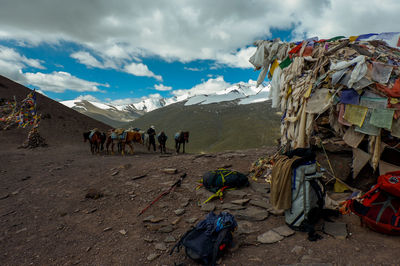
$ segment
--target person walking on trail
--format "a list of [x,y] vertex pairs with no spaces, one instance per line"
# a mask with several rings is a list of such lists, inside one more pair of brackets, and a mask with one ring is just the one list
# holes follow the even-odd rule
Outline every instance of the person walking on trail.
[[149,144],[148,149],[150,152],[150,148],[152,145],[155,153],[156,150],[155,137],[156,133],[155,128],[153,125],[147,130],[147,134],[149,135]]

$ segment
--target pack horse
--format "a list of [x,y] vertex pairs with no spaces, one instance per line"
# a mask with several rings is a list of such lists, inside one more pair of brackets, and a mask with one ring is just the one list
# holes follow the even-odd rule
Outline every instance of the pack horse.
[[185,153],[185,143],[188,143],[189,139],[189,132],[187,131],[181,131],[176,133],[174,139],[175,137],[175,142],[176,152],[179,153],[180,151],[180,147],[182,143],[183,145],[183,153]]
[[93,155],[95,153],[99,153],[100,149],[103,150],[103,146],[106,137],[104,133],[103,134],[96,130],[92,131],[86,132],[83,133],[84,141],[85,142],[88,140],[90,144],[90,148]]

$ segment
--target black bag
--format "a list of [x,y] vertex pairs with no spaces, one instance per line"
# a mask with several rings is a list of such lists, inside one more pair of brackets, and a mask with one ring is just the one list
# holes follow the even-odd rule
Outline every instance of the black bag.
[[233,215],[227,212],[221,212],[218,216],[211,211],[207,216],[205,220],[201,221],[193,228],[185,233],[182,237],[172,249],[169,254],[171,255],[176,247],[178,253],[181,246],[185,246],[185,251],[187,256],[195,261],[204,265],[215,265],[216,260],[221,257],[226,249],[232,246],[233,240],[232,232],[236,229],[237,223]]
[[205,188],[214,193],[224,187],[231,188],[239,188],[250,185],[247,176],[239,172],[221,168],[214,171],[209,171],[203,175],[202,183]]

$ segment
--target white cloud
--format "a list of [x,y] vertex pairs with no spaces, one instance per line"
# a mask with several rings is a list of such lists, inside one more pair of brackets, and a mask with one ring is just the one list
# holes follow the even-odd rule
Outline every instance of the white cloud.
[[204,69],[193,67],[184,67],[185,70],[191,71],[195,71],[195,72],[199,71],[203,71]]
[[31,59],[19,54],[18,52],[11,48],[5,47],[0,45],[0,74],[5,76],[17,82],[21,83],[26,84],[26,78],[22,70],[28,67],[33,67],[41,69],[45,68],[41,65],[42,61],[35,59]]
[[99,99],[91,95],[81,95],[79,96],[75,99],[73,100],[84,100],[94,102],[102,102]]
[[80,92],[87,91],[100,91],[99,86],[108,87],[110,86],[106,84],[101,84],[96,82],[92,82],[81,79],[74,76],[69,73],[60,71],[58,72],[53,72],[49,74],[41,73],[40,72],[34,73],[26,73],[24,74],[28,83],[38,87],[44,91],[50,91],[60,93],[66,90],[71,90]]
[[43,91],[39,89],[40,90],[36,90],[36,92],[37,92],[47,97],[49,97],[43,92],[45,91]]
[[227,54],[228,53],[217,55],[217,62],[233,67],[246,68],[250,68],[254,67],[249,63],[249,58],[255,53],[256,49],[256,47],[250,47],[246,48],[243,48],[238,51],[239,52]]
[[43,61],[35,59],[30,59],[26,57],[23,55],[21,55],[16,51],[14,49],[3,46],[0,45],[0,60],[6,61],[12,63],[17,63],[19,66],[24,67],[28,66],[31,67],[40,69],[44,69],[46,68],[40,64],[43,63]]
[[[89,52],[83,51],[76,52],[70,55],[72,58],[76,59],[80,63],[85,65],[90,68],[92,67],[96,68],[105,69],[114,69],[118,71],[125,72],[137,76],[145,76],[157,79],[157,80],[162,81],[162,77],[160,75],[156,75],[151,71],[149,70],[147,66],[142,63],[126,63],[126,59],[125,61],[124,58],[131,60],[129,56],[124,54],[124,52],[115,46],[113,46],[110,51],[103,54],[102,63],[98,60],[92,55]],[[136,60],[136,57],[131,57]]]
[[88,52],[80,51],[72,54],[71,53],[71,57],[79,61],[80,63],[85,65],[89,67],[101,68],[105,68],[105,66]]
[[154,89],[158,90],[159,91],[168,91],[172,90],[172,87],[170,86],[164,86],[163,84],[157,85],[159,84],[155,84]]
[[163,98],[159,93],[154,93],[156,94],[152,94],[138,98],[127,98],[112,100],[108,101],[108,103],[115,106],[131,104],[139,103],[149,99],[153,100],[157,100]]
[[295,26],[293,39],[300,39],[313,36],[327,38],[339,35],[349,36],[372,32],[382,32],[399,31],[400,17],[400,1],[396,0],[379,1],[375,0],[312,0],[286,1],[264,0],[242,1],[243,0],[217,1],[212,0],[194,1],[171,0],[135,1],[130,0],[112,1],[96,0],[87,2],[54,0],[22,0],[18,1],[2,1],[0,12],[0,38],[9,39],[36,44],[43,42],[58,43],[63,40],[75,42],[91,49],[101,58],[109,57],[113,60],[133,60],[147,56],[158,56],[166,60],[177,60],[186,62],[197,59],[208,59],[215,60],[219,63],[237,67],[250,67],[242,60],[247,46],[257,39],[271,37],[271,29],[289,29]]
[[191,96],[206,94],[212,94],[223,90],[227,88],[232,85],[230,83],[226,82],[222,76],[218,76],[217,78],[211,78],[206,81],[201,82],[203,83],[198,84],[190,89],[186,90],[176,90],[171,93],[176,96],[178,96],[177,97],[186,95]]
[[134,62],[127,65],[125,65],[123,70],[128,73],[138,76],[141,76],[152,77],[159,81],[161,81],[163,80],[161,76],[160,75],[156,75],[151,71],[149,70],[147,66],[141,63],[134,63]]
[[77,91],[100,91],[98,86],[108,87],[109,85],[84,80],[74,76],[66,72],[54,72],[47,74],[39,72],[33,73],[24,73],[22,70],[28,67],[43,69],[45,68],[41,65],[42,61],[25,57],[13,49],[2,46],[0,46],[0,74],[25,85],[32,85],[40,88],[39,92],[45,95],[43,91],[63,92],[67,89]]

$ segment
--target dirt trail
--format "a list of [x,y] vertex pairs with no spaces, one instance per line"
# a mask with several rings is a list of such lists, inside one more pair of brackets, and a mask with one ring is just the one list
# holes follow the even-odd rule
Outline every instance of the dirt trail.
[[[161,156],[157,153],[149,153],[139,145],[135,145],[136,155],[118,156],[90,155],[88,144],[78,143],[59,147],[50,146],[33,150],[16,149],[12,144],[5,144],[0,152],[0,260],[2,265],[172,265],[176,263],[194,264],[182,252],[169,256],[168,252],[176,240],[193,225],[193,219],[202,220],[207,213],[198,206],[198,202],[210,195],[204,189],[194,190],[197,182],[204,172],[225,166],[246,173],[251,164],[259,157],[273,151],[269,148],[201,155],[186,154]],[[241,228],[233,235],[238,245],[222,259],[224,265],[271,265],[305,263],[325,263],[335,265],[400,264],[400,259],[394,252],[400,245],[399,238],[378,234],[360,226],[358,218],[353,215],[335,219],[347,223],[350,234],[346,240],[339,240],[320,232],[324,239],[314,242],[308,241],[305,233],[298,232],[274,244],[258,244],[256,239],[260,234],[284,224],[284,217],[271,215],[263,221],[239,221]],[[228,191],[225,196],[224,203],[243,198],[252,199],[245,208],[255,208],[250,203],[256,200],[267,202],[265,183],[252,183],[250,187],[234,192]],[[151,207],[141,216],[137,214],[163,191],[168,188],[184,171],[188,175],[182,185]],[[104,194],[96,199],[84,198],[88,192]],[[161,172],[165,168],[176,168],[178,172],[172,175]],[[221,211],[221,204],[215,199],[216,212]],[[174,211],[181,208],[186,211],[178,217]],[[144,173],[146,177],[136,180],[131,179]],[[153,222],[142,222],[150,215]]]

